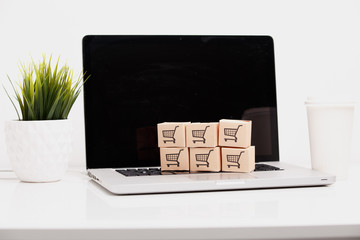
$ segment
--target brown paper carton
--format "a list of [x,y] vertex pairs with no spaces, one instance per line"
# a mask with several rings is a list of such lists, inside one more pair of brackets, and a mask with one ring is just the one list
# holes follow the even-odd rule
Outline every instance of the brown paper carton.
[[158,137],[158,146],[161,147],[186,147],[186,126],[191,123],[187,122],[164,122],[166,123],[161,123],[157,125]]
[[186,131],[187,147],[214,147],[218,146],[218,133],[219,123],[192,123],[186,126]]
[[225,172],[241,172],[246,173],[254,171],[255,167],[255,146],[251,146],[247,148],[231,148],[223,147],[221,148],[222,164],[222,171]]
[[217,172],[221,171],[221,161],[220,150],[219,146],[214,148],[191,148],[189,149],[190,153],[190,171],[193,172],[204,171]]
[[219,121],[219,146],[228,147],[248,148],[251,144],[251,134],[252,122],[247,120],[226,120],[224,119]]
[[184,147],[186,148],[160,148],[160,152],[161,170],[164,171],[168,170],[175,171],[189,171],[189,153],[188,148]]

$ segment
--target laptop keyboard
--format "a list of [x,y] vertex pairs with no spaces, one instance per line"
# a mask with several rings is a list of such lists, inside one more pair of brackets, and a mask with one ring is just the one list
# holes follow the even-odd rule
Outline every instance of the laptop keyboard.
[[[127,169],[115,170],[119,173],[127,177],[136,176],[144,176],[163,175],[181,174],[185,174],[189,172],[177,172],[171,171],[161,172],[161,168],[157,168],[153,167],[155,168],[139,168],[135,169],[131,168],[132,169]],[[260,171],[273,171],[284,170],[270,165],[264,164],[255,164],[255,171],[259,172]]]

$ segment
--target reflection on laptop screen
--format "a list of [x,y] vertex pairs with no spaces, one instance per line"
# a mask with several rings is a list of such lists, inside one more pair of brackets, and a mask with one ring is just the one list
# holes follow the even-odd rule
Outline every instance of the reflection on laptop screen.
[[83,57],[84,71],[91,77],[84,86],[86,145],[87,168],[147,167],[160,165],[156,126],[162,122],[216,122],[222,119],[247,119],[253,121],[252,134],[252,143],[256,148],[256,161],[279,161],[274,57],[273,38],[266,36],[86,36],[83,40]]

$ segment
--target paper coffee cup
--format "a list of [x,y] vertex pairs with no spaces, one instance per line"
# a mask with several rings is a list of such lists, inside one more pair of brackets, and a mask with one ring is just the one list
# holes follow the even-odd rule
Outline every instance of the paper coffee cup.
[[347,178],[348,166],[350,160],[353,125],[355,102],[348,100],[333,99],[327,98],[319,98],[309,97],[305,103],[307,111],[309,135],[310,144],[311,162],[313,169],[335,175],[339,180]]

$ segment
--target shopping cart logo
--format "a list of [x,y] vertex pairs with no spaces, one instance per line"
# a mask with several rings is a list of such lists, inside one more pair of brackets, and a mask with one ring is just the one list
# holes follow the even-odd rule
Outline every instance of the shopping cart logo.
[[180,149],[178,153],[168,154],[166,154],[166,160],[169,162],[177,162],[175,163],[169,163],[167,164],[168,168],[170,166],[175,166],[179,167],[180,166],[179,157],[181,153],[182,150],[183,152],[183,149]]
[[227,142],[227,140],[231,140],[237,142],[237,138],[236,136],[239,129],[242,125],[238,125],[238,127],[236,128],[224,128],[224,135],[232,138],[225,138],[225,142]]
[[192,134],[193,138],[197,138],[199,139],[194,139],[193,141],[194,145],[196,142],[201,142],[205,143],[206,141],[205,136],[204,138],[207,128],[211,127],[210,126],[206,126],[204,130],[192,130]]
[[206,166],[207,168],[209,167],[209,163],[208,160],[210,155],[213,150],[209,150],[209,153],[207,154],[195,154],[195,157],[197,162],[203,162],[201,163],[196,164],[197,167],[202,166]]
[[164,143],[171,142],[175,143],[176,141],[176,139],[174,137],[176,130],[179,126],[174,126],[176,127],[172,130],[163,130],[162,133],[163,137],[168,139],[163,139]]
[[[240,168],[240,164],[239,161],[241,157],[241,156],[244,152],[245,151],[241,151],[239,155],[229,155],[225,156],[227,157],[227,162],[230,163],[232,163],[227,165],[229,167],[227,168],[234,167]],[[234,165],[235,164],[237,165]]]

